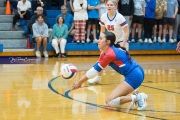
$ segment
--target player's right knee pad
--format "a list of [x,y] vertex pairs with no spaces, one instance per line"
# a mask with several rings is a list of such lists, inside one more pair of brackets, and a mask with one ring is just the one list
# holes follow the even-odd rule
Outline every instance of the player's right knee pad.
[[114,107],[121,105],[120,104],[120,97],[118,97],[114,99],[107,103],[107,105]]

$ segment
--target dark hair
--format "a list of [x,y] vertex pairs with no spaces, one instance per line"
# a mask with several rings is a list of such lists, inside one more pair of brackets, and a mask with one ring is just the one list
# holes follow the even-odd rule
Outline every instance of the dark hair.
[[59,21],[58,23],[60,17],[63,19],[63,25],[65,21],[63,17],[61,16],[58,16],[57,21],[56,21],[59,25]]
[[128,55],[128,58],[131,64],[132,64],[131,57],[129,53],[128,52],[125,47],[121,47],[119,43],[115,43],[116,37],[114,33],[106,31],[107,32],[103,32],[105,35],[106,40],[110,40],[111,42],[110,41],[110,46],[115,46],[116,48],[120,48],[124,50],[125,52],[126,50],[126,54]]
[[38,16],[37,14],[37,20],[40,16],[41,17],[44,19],[44,15],[43,14],[39,14]]

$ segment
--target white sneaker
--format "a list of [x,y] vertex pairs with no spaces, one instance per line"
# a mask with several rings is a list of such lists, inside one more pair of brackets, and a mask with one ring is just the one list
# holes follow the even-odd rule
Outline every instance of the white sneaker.
[[82,39],[81,43],[85,43],[84,39],[83,41]]
[[41,55],[40,51],[36,51],[36,57],[40,58],[41,56]]
[[44,51],[43,53],[45,58],[48,58],[48,55],[47,51]]
[[135,39],[133,39],[130,41],[134,43],[135,41]]
[[90,43],[91,41],[88,37],[86,40],[87,43]]
[[94,78],[88,80],[88,83],[91,84],[99,84],[101,80],[101,76],[97,76],[99,75],[95,76]]
[[162,41],[162,42],[166,43],[166,39],[164,37]]
[[156,41],[156,37],[155,36],[153,42],[156,43],[157,39]]
[[164,42],[163,41],[162,42],[160,38],[158,38],[158,42],[160,43]]
[[148,41],[147,37],[146,39],[145,37],[144,43],[147,43]]
[[80,43],[80,41],[78,40],[75,42]]
[[139,43],[143,43],[143,40],[141,39],[138,40]]
[[140,110],[145,110],[145,109],[147,105],[146,101],[147,101],[148,96],[144,93],[138,93],[136,98],[138,105],[138,106],[137,110],[142,111]]
[[151,45],[153,43],[150,37],[148,41]]
[[94,42],[92,43],[98,43],[98,40],[96,39],[92,41]]
[[174,42],[177,42],[177,39],[174,39]]
[[174,40],[173,39],[169,39],[169,43],[174,43]]

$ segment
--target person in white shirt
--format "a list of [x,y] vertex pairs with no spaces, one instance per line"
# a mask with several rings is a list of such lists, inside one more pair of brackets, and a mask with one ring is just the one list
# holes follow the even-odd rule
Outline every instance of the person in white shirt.
[[17,6],[18,10],[18,14],[16,14],[13,18],[13,24],[11,30],[14,31],[15,29],[15,25],[18,19],[19,21],[20,17],[22,19],[30,20],[30,11],[29,11],[31,8],[31,3],[27,0],[22,0],[18,2]]

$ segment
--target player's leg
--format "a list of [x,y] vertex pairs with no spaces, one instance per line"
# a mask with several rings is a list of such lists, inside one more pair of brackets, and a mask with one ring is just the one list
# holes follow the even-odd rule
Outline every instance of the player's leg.
[[136,95],[126,96],[130,93],[131,93],[141,85],[144,79],[144,73],[141,67],[140,66],[135,68],[134,69],[134,70],[126,76],[125,81],[124,81],[117,86],[109,95],[106,99],[105,101],[107,105],[112,106],[117,106],[121,104],[124,104],[128,102],[134,101],[138,102],[138,106],[139,106],[137,110],[143,110],[145,109],[147,105],[146,103],[147,95],[144,93],[139,93]]

